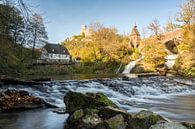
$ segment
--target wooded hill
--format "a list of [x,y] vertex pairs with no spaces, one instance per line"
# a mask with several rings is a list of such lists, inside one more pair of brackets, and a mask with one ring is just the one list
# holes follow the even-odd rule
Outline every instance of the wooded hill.
[[151,40],[141,40],[145,45],[143,49],[138,49],[130,45],[129,35],[124,35],[118,34],[117,29],[112,27],[106,27],[99,23],[92,23],[89,28],[91,35],[89,36],[83,34],[74,36],[72,39],[67,40],[62,43],[68,48],[73,58],[80,58],[81,62],[74,66],[62,67],[55,66],[35,67],[29,68],[30,64],[39,57],[39,52],[35,49],[41,47],[47,39],[47,32],[46,32],[42,16],[36,13],[32,13],[29,8],[22,0],[18,0],[16,4],[10,2],[2,1],[0,5],[0,74],[12,74],[19,73],[24,74],[28,73],[37,75],[38,74],[48,74],[81,73],[115,73],[121,64],[123,64],[123,68],[129,61],[132,61],[140,57],[142,53],[145,53],[146,59],[145,57],[142,63],[144,66],[144,71],[157,71],[159,67],[164,64],[164,58],[167,54],[162,43],[158,38],[162,29],[165,28],[165,31],[171,31],[179,27],[183,29],[183,35],[182,40],[178,46],[179,57],[175,66],[174,65],[174,70],[183,75],[190,76],[195,76],[195,9],[195,0],[188,0],[180,6],[180,10],[178,13],[177,19],[168,21],[165,27],[160,27],[158,20],[156,18],[150,25],[149,23],[147,33],[151,32],[155,38],[151,38]]

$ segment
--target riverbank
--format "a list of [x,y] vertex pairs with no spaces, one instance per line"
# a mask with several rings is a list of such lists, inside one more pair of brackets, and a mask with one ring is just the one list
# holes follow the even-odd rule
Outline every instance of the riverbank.
[[76,63],[72,65],[40,65],[34,66],[26,65],[8,65],[0,67],[0,75],[9,75],[26,76],[31,75],[42,76],[46,76],[50,75],[51,76],[55,75],[80,74],[115,74],[120,65],[119,63],[115,62],[110,62],[106,63]]

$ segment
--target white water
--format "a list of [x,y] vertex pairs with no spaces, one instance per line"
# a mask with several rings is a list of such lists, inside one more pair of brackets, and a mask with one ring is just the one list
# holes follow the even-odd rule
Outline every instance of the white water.
[[[139,112],[141,110],[149,110],[157,113],[173,120],[195,122],[195,79],[189,79],[170,77],[148,77],[146,78],[136,78],[127,80],[123,80],[120,78],[101,80],[69,80],[61,81],[49,82],[43,86],[24,86],[20,85],[14,86],[13,85],[7,86],[3,86],[0,88],[0,92],[4,91],[8,89],[24,90],[35,96],[39,97],[50,103],[58,106],[64,108],[65,106],[63,101],[64,95],[70,91],[80,92],[83,93],[90,92],[95,93],[99,92],[103,93],[111,100],[115,103],[121,108],[133,113]],[[63,129],[65,123],[68,116],[67,114],[56,114],[51,111],[54,109],[39,109],[37,110],[33,110],[20,112],[16,113],[0,114],[0,128],[3,127],[3,129]]]
[[[16,89],[25,90],[32,94],[32,95],[37,96],[43,99],[52,104],[56,105],[60,107],[64,107],[63,97],[68,91],[72,91],[84,93],[89,92],[95,93],[99,92],[103,93],[111,99],[115,103],[120,107],[130,112],[136,112],[140,110],[147,109],[160,113],[168,115],[172,114],[172,117],[181,118],[185,117],[181,115],[181,112],[188,112],[188,109],[194,108],[195,104],[191,106],[187,104],[183,106],[190,106],[178,113],[175,113],[175,111],[166,111],[172,109],[171,105],[175,104],[176,106],[177,102],[172,98],[179,96],[186,96],[195,95],[195,79],[172,78],[164,77],[149,77],[147,78],[136,78],[128,80],[128,81],[120,79],[96,80],[70,80],[59,82],[61,81],[55,82],[49,82],[42,87],[32,87],[17,85],[19,86],[7,86],[0,88],[0,92],[8,89]],[[195,109],[192,114],[185,113],[186,117],[195,119]],[[183,104],[181,107],[175,107],[178,108],[182,108]],[[194,116],[191,115],[194,114]]]
[[129,63],[125,68],[123,72],[121,73],[124,74],[129,74],[131,71],[136,65],[136,64],[144,58],[144,56],[142,56],[142,57],[134,61],[130,62]]
[[178,55],[172,54],[171,55],[167,55],[165,58],[166,61],[165,64],[168,68],[172,68],[174,66],[175,62],[176,58],[177,60]]

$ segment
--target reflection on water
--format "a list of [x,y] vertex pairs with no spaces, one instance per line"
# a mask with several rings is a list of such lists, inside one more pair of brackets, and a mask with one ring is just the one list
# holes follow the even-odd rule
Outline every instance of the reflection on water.
[[0,114],[0,129],[2,128],[3,129],[63,129],[64,125],[65,122],[68,116],[67,114],[57,114],[52,112],[52,111],[48,109],[46,110],[42,109],[39,109],[35,110],[27,111],[15,113],[8,113]]

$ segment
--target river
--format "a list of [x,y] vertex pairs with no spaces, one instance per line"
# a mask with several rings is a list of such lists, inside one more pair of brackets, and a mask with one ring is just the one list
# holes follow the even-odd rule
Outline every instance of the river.
[[[172,120],[194,122],[195,120],[195,79],[189,79],[177,77],[142,77],[140,78],[135,78],[127,80],[123,80],[122,78],[102,79],[91,79],[71,80],[61,80],[48,82],[42,87],[31,87],[19,85],[15,86],[11,85],[2,87],[0,91],[3,91],[7,89],[20,89],[25,90],[31,93],[32,95],[37,96],[42,98],[48,102],[56,105],[63,108],[65,107],[63,100],[64,95],[69,91],[73,91],[85,93],[88,92],[94,92],[92,93],[100,92],[106,95],[115,103],[121,108],[127,110],[128,112],[135,113],[141,110],[149,110],[160,114]],[[63,126],[66,121],[68,114],[57,114],[51,111],[54,109],[38,109],[34,110],[20,112],[6,113],[0,113],[0,128],[7,129],[63,129]]]

